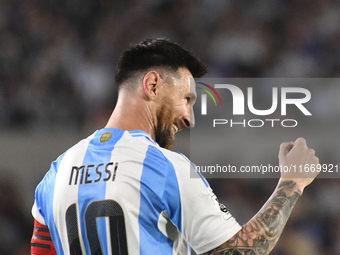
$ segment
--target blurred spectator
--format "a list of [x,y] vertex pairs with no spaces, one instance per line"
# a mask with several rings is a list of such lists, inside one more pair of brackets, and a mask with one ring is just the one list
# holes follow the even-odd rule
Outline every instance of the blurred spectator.
[[[32,228],[33,220],[28,220],[28,214],[23,211],[22,204],[22,196],[18,193],[14,183],[12,181],[2,174],[0,180],[0,255],[22,255],[26,254],[30,249],[30,239],[32,235]],[[0,172],[4,173],[4,169]]]

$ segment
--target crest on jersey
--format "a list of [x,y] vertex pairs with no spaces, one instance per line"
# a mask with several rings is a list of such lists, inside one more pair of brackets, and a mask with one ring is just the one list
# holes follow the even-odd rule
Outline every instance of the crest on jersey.
[[112,137],[112,133],[111,132],[107,132],[103,134],[100,138],[100,142],[103,143],[109,141]]

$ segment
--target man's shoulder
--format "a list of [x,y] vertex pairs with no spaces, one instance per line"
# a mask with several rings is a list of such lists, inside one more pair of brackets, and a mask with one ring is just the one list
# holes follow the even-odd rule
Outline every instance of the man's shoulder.
[[[176,166],[190,165],[191,163],[189,159],[183,154],[179,152],[160,147],[151,137],[144,132],[138,130],[134,131],[126,131],[118,130],[119,132],[113,129],[102,129],[94,132],[94,133],[83,139],[68,149],[64,154],[78,155],[83,154],[90,148],[105,150],[106,149],[111,150],[115,148],[119,150],[123,147],[126,153],[131,150],[131,153],[142,153],[146,155],[153,155],[159,160],[167,161],[173,165]],[[117,141],[110,141],[115,140]]]
[[188,158],[183,154],[181,152],[173,151],[168,149],[162,148],[160,148],[163,154],[167,157],[173,158],[184,161],[189,162],[190,162]]
[[90,142],[93,138],[95,134],[95,132],[87,137],[80,140],[76,143],[67,149],[58,159],[62,156],[66,154],[73,153],[84,153],[86,150]]
[[184,165],[188,165],[188,167],[191,163],[189,159],[183,154],[179,152],[175,151],[173,151],[163,148],[159,147],[160,152],[164,155],[164,157],[168,160],[174,165],[179,165],[183,166]]

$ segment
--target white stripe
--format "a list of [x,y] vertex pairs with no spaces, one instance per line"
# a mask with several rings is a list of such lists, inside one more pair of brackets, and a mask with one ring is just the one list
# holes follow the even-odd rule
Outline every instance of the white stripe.
[[[146,143],[141,143],[139,138],[135,139],[128,134],[124,134],[124,136],[116,143],[115,148],[112,153],[111,161],[119,162],[118,169],[117,169],[115,181],[111,182],[107,182],[106,189],[106,199],[112,199],[118,202],[124,210],[124,214],[127,234],[128,248],[129,255],[130,254],[138,255],[140,251],[139,226],[138,221],[139,217],[140,199],[140,180],[142,172],[144,159],[149,145],[146,139]],[[127,153],[131,152],[131,148],[136,148],[133,155]]]
[[[69,255],[69,247],[68,238],[65,219],[67,208],[72,204],[78,202],[78,190],[79,180],[77,185],[69,185],[70,172],[70,168],[72,165],[81,166],[89,143],[93,138],[94,134],[85,140],[82,140],[68,151],[66,152],[60,165],[59,170],[56,177],[54,194],[53,203],[53,214],[56,226],[60,236],[61,241],[65,255]],[[79,220],[78,216],[78,231],[80,239],[81,246],[83,251],[85,251],[84,245],[81,234]],[[78,211],[79,211],[77,206],[77,214],[79,217]]]
[[111,232],[109,227],[110,225],[110,221],[109,217],[105,217],[106,222],[107,238],[108,251],[108,255],[112,255],[112,249],[109,248],[112,246],[111,239]]

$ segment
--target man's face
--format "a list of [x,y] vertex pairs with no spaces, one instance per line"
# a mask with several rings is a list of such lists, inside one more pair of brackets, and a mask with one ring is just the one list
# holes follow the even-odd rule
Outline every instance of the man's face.
[[162,147],[169,149],[173,147],[175,137],[175,133],[186,127],[190,128],[193,127],[195,123],[194,119],[193,106],[197,97],[195,86],[190,86],[190,78],[193,78],[190,72],[184,68],[180,68],[177,73],[176,77],[172,77],[168,84],[163,86],[160,92],[160,103],[156,113],[157,123],[155,129],[155,138],[157,143]]

